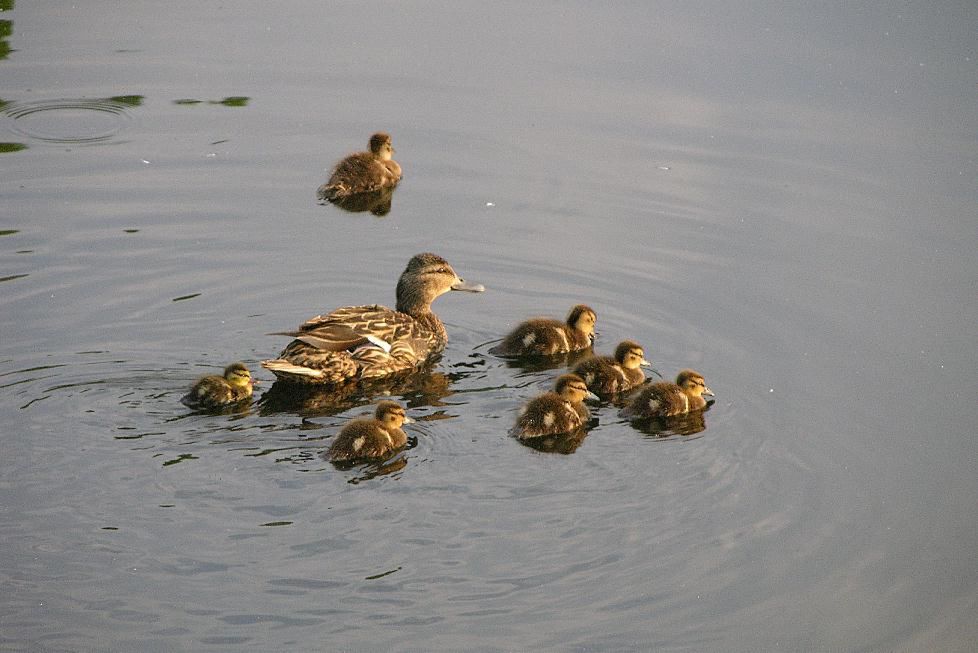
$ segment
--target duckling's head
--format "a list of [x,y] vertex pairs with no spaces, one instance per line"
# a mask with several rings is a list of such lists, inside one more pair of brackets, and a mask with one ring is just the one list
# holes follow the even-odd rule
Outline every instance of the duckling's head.
[[243,388],[253,386],[253,381],[249,370],[242,362],[236,362],[226,367],[223,375],[226,381],[233,387]]
[[377,406],[375,412],[375,418],[384,424],[387,428],[398,429],[405,423],[412,423],[414,420],[406,416],[404,408],[394,401],[381,401]]
[[684,369],[677,376],[676,383],[683,391],[687,395],[693,397],[700,397],[701,395],[714,396],[714,394],[706,385],[703,377],[696,371],[689,369]]
[[445,259],[433,253],[423,253],[413,256],[398,281],[396,292],[397,298],[397,310],[411,314],[420,309],[426,310],[432,301],[439,296],[452,290],[472,292],[482,292],[485,288],[480,284],[470,284],[461,279]]
[[597,399],[597,396],[590,392],[585,384],[584,379],[575,374],[565,374],[557,378],[554,391],[566,401],[575,404],[582,402],[586,398],[593,399]]
[[639,367],[651,367],[651,363],[645,359],[644,350],[638,343],[630,340],[626,340],[621,342],[616,348],[614,355],[615,360],[625,369],[635,369]]
[[568,326],[587,335],[593,343],[594,338],[596,315],[592,308],[582,304],[573,307],[568,315],[566,322]]
[[391,160],[392,156],[395,151],[392,146],[390,134],[379,132],[372,135],[369,142],[369,147],[371,152],[382,160]]

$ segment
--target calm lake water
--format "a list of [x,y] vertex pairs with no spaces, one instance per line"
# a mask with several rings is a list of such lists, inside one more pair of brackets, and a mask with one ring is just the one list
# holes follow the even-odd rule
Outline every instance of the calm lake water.
[[[7,2],[0,2],[0,356],[0,649],[14,651],[513,651],[974,651],[978,646],[978,411],[976,407],[978,247],[978,9],[973,2],[888,3],[876,8],[780,2],[675,4],[291,3]],[[336,469],[321,456],[349,418],[371,411],[371,399],[270,402],[271,375],[257,366],[286,343],[270,334],[347,303],[394,303],[394,283],[410,256],[437,251],[486,293],[445,295],[434,304],[450,330],[449,347],[429,375],[390,392],[409,406],[413,446],[386,465]],[[555,452],[533,450],[506,435],[522,402],[548,388],[561,370],[514,366],[487,353],[492,343],[528,315],[562,316],[579,301],[597,310],[600,354],[625,338],[637,339],[665,377],[694,366],[718,396],[688,435],[637,431],[603,403],[586,438]],[[315,191],[334,162],[379,130],[390,131],[405,175],[384,218],[316,204]],[[240,358],[262,381],[252,406],[215,415],[189,413],[178,401],[195,378]]]

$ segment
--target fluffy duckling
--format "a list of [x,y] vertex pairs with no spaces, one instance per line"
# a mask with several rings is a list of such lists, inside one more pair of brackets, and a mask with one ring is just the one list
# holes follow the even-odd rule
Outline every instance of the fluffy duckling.
[[396,291],[396,310],[378,305],[364,305],[339,308],[327,314],[314,317],[304,323],[295,331],[276,334],[295,337],[276,359],[262,361],[262,366],[271,371],[280,379],[302,383],[335,385],[354,380],[376,380],[416,369],[444,349],[447,343],[447,334],[443,323],[431,310],[431,303],[439,296],[450,291],[483,292],[483,286],[466,282],[460,278],[445,259],[432,253],[423,253],[412,257],[398,281]]
[[196,382],[185,396],[181,398],[181,402],[188,407],[194,409],[213,409],[242,401],[252,396],[254,382],[248,369],[242,362],[236,362],[226,367],[222,376],[212,375],[203,377]]
[[349,423],[342,429],[329,449],[327,456],[331,462],[345,462],[383,458],[406,445],[407,436],[401,427],[406,423],[413,423],[414,420],[406,416],[404,408],[394,401],[381,401],[377,406],[373,418],[360,418]]
[[582,304],[573,306],[564,323],[550,318],[532,318],[520,324],[504,338],[500,344],[490,349],[490,353],[503,356],[548,356],[582,350],[592,346],[595,330],[596,314],[590,307]]
[[598,395],[608,396],[629,390],[645,381],[645,376],[640,367],[651,367],[651,363],[645,359],[644,350],[638,343],[626,339],[617,346],[613,356],[593,356],[580,361],[572,371],[584,379],[589,389]]
[[318,188],[317,195],[321,200],[334,201],[356,194],[375,191],[396,186],[402,176],[401,166],[391,158],[394,152],[389,134],[381,132],[371,135],[369,142],[369,151],[351,154],[336,164],[328,181]]
[[554,391],[542,394],[529,401],[521,410],[513,432],[521,440],[571,432],[585,425],[590,417],[589,409],[582,402],[587,398],[598,398],[589,391],[583,379],[575,374],[564,374],[556,380]]
[[704,379],[698,372],[687,368],[679,373],[675,382],[659,382],[648,385],[639,392],[622,412],[623,416],[635,419],[654,417],[672,417],[700,410],[706,406],[706,401],[702,395],[714,396],[713,392],[706,386]]

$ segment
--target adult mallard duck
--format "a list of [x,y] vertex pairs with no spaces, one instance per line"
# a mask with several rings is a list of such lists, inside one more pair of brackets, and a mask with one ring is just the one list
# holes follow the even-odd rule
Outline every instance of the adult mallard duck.
[[590,417],[589,409],[583,404],[584,399],[589,398],[598,399],[588,389],[581,377],[574,374],[564,374],[556,380],[554,391],[545,393],[530,400],[521,410],[515,426],[512,432],[519,439],[528,439],[571,432],[585,425]]
[[412,423],[414,420],[406,416],[404,408],[394,401],[381,401],[376,407],[374,417],[353,420],[342,429],[329,449],[327,455],[331,462],[348,462],[384,458],[396,450],[406,446],[407,436],[401,427],[406,423]]
[[186,395],[181,398],[181,402],[188,407],[194,409],[213,409],[239,402],[252,396],[254,382],[248,369],[242,362],[236,362],[226,367],[222,376],[212,375],[200,378]]
[[687,368],[679,373],[675,382],[659,382],[648,385],[637,394],[622,411],[623,416],[635,419],[654,417],[672,417],[700,410],[706,406],[706,401],[702,395],[714,396],[713,392],[706,386],[704,379],[698,372]]
[[365,305],[340,308],[330,313],[310,318],[295,331],[276,334],[295,337],[276,359],[262,361],[262,366],[271,371],[280,379],[303,383],[333,385],[355,380],[379,379],[415,369],[443,350],[448,340],[443,323],[431,310],[432,300],[449,291],[483,292],[484,286],[464,282],[445,259],[432,253],[423,253],[412,257],[398,281],[396,291],[396,310],[378,305]]
[[617,346],[613,356],[592,356],[581,361],[573,368],[573,372],[583,378],[589,390],[600,396],[611,396],[628,390],[644,382],[646,377],[640,367],[651,367],[651,363],[645,359],[644,349],[636,342],[626,339]]
[[394,152],[389,134],[381,132],[371,135],[369,142],[369,151],[351,154],[336,164],[328,181],[320,187],[317,192],[319,199],[333,202],[355,194],[372,192],[396,186],[402,176],[401,166],[391,158]]
[[586,349],[592,346],[595,330],[596,314],[590,307],[582,304],[573,307],[563,323],[551,318],[532,318],[520,324],[504,338],[500,344],[490,349],[490,353],[503,356],[549,356]]

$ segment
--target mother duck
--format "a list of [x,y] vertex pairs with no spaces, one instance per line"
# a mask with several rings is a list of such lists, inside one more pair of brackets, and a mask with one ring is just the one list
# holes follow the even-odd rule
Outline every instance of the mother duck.
[[327,314],[310,318],[295,331],[276,334],[295,337],[276,359],[262,361],[261,365],[282,380],[307,384],[336,385],[357,380],[375,380],[415,369],[443,350],[447,343],[447,334],[443,323],[431,310],[431,303],[439,296],[450,291],[483,292],[483,285],[468,283],[461,279],[445,259],[433,253],[421,253],[412,257],[398,281],[396,289],[396,310],[378,305],[364,305],[339,308]]

